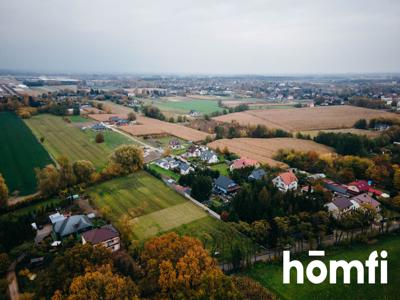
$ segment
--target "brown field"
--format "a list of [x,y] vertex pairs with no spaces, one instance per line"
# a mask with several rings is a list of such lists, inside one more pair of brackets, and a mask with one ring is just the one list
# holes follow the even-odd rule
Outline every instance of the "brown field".
[[[196,142],[204,140],[210,134],[197,130],[178,124],[171,123],[141,116],[137,116],[137,121],[138,125],[132,125],[124,126],[120,127],[120,129],[132,135],[137,136],[160,134],[166,133],[186,140]],[[89,114],[88,116],[93,119],[100,122],[108,121],[110,117],[115,116],[126,117],[126,114]]]
[[319,130],[303,131],[300,133],[310,135],[312,138],[318,135],[318,133],[322,131],[323,132],[342,133],[350,133],[358,135],[364,135],[368,137],[373,138],[379,136],[381,132],[377,131],[370,130],[366,130],[353,128],[348,128],[350,129],[341,129],[323,130]]
[[235,139],[223,139],[214,141],[208,144],[209,147],[215,150],[217,148],[222,149],[226,147],[232,152],[242,157],[245,157],[259,161],[260,163],[267,164],[271,166],[285,167],[286,165],[273,159],[279,149],[294,149],[298,151],[314,151],[320,154],[335,152],[331,148],[314,142],[309,140],[296,139],[292,138],[273,138],[267,139],[245,138],[237,138]]
[[235,113],[224,115],[214,118],[215,120],[225,122],[230,122],[234,120],[238,121],[242,125],[256,125],[261,124],[270,128],[281,129],[291,132],[314,130],[341,129],[346,128],[351,128],[357,120],[363,118],[368,120],[381,117],[386,118],[393,118],[400,119],[400,115],[383,111],[350,106],[332,106],[328,107],[300,108],[273,110],[275,109],[265,110],[257,110]]

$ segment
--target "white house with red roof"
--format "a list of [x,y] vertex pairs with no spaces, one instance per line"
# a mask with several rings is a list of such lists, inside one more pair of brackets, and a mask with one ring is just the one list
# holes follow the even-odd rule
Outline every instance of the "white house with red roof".
[[232,171],[236,169],[240,169],[248,167],[258,167],[259,165],[259,163],[255,160],[250,159],[243,157],[242,158],[234,160],[230,167],[230,171]]
[[298,187],[298,180],[295,174],[291,171],[287,171],[287,172],[280,173],[277,177],[275,177],[272,181],[275,187],[276,187],[283,192],[286,192],[290,190],[296,190]]

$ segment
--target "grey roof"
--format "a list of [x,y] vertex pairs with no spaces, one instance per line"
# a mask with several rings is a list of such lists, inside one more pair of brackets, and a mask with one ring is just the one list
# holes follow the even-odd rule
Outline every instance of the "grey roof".
[[253,170],[249,176],[249,179],[259,180],[263,178],[263,177],[266,173],[264,169],[258,168],[260,169],[257,169]]
[[215,185],[226,190],[229,190],[227,189],[236,185],[236,183],[228,177],[221,175],[215,180]]
[[191,166],[187,164],[182,162],[181,164],[180,162],[179,169],[184,171],[188,170]]
[[90,220],[86,215],[73,215],[75,216],[71,216],[66,219],[62,221],[57,222],[53,225],[53,229],[55,233],[62,237],[81,231],[87,229],[91,228],[93,225]]
[[348,208],[352,206],[353,205],[351,201],[347,198],[346,197],[338,196],[339,197],[335,197],[332,201],[333,204],[339,208],[339,210],[343,210]]
[[201,159],[204,160],[209,160],[215,155],[217,155],[212,151],[203,151],[201,154]]

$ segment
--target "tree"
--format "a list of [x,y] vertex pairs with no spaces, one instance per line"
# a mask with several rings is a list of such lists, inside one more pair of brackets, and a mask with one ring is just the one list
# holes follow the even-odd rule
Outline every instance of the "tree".
[[1,173],[0,174],[0,208],[6,205],[7,203],[8,195],[9,191],[4,179]]
[[366,119],[359,119],[359,120],[355,122],[354,127],[354,128],[361,129],[367,129],[368,125]]
[[35,169],[36,173],[36,176],[38,184],[38,188],[41,193],[46,196],[50,196],[54,194],[58,191],[59,187],[60,179],[60,173],[57,168],[53,165],[52,166],[51,164],[42,169]]
[[191,196],[197,200],[200,201],[204,201],[208,200],[211,194],[212,186],[212,181],[210,177],[206,176],[197,176],[194,180],[192,184]]
[[8,253],[0,253],[0,276],[6,273],[8,269],[11,264],[11,260],[10,260],[8,255],[6,254]]
[[47,298],[51,297],[57,289],[63,292],[67,292],[74,278],[85,274],[85,270],[89,268],[98,267],[104,265],[112,265],[113,264],[111,252],[103,247],[94,247],[88,244],[82,245],[78,244],[56,255],[49,267],[43,270],[38,273],[38,294]]
[[[138,289],[137,287],[130,278],[114,274],[110,265],[105,265],[96,269],[92,268],[88,268],[85,274],[74,278],[69,288],[67,297],[64,299],[71,300],[75,300],[86,299],[91,300],[104,299],[108,300],[127,299],[138,299]],[[59,293],[57,293],[53,299],[59,299]]]
[[248,277],[240,276],[233,276],[232,280],[236,287],[240,292],[243,298],[247,300],[273,300],[277,299],[276,296],[266,289],[259,283],[255,281]]
[[[237,292],[231,283],[229,278],[225,276],[217,266],[215,260],[209,256],[208,252],[203,247],[199,240],[186,236],[181,237],[174,233],[170,233],[152,239],[145,244],[141,257],[146,275],[142,286],[146,294],[157,294],[155,298],[184,299],[236,299]],[[232,295],[232,297],[220,297],[216,295]]]
[[127,116],[129,121],[135,121],[136,119],[136,114],[133,112],[129,112]]
[[76,179],[73,170],[72,166],[69,161],[69,160],[66,156],[62,156],[57,159],[57,161],[59,165],[59,171],[60,177],[59,188],[65,188],[73,185],[74,184]]
[[139,148],[132,145],[122,145],[115,150],[111,157],[111,163],[117,165],[120,169],[120,174],[128,174],[142,169],[144,164],[143,151]]
[[91,181],[92,175],[96,170],[92,162],[85,160],[79,160],[74,163],[72,167],[73,169],[73,173],[75,174],[76,178],[79,183],[88,183]]
[[104,136],[101,132],[99,133],[95,136],[95,142],[98,143],[103,143],[105,141]]

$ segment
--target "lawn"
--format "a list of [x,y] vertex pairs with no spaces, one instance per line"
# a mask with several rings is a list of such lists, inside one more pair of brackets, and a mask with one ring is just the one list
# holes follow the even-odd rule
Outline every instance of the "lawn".
[[45,139],[43,144],[50,154],[55,158],[65,155],[73,162],[79,160],[89,160],[98,168],[103,167],[106,163],[109,156],[118,145],[125,144],[131,144],[131,140],[115,132],[104,132],[105,142],[101,144],[97,144],[94,139],[96,134],[92,131],[83,131],[77,127],[64,121],[61,117],[50,115],[38,115],[26,120],[26,124],[30,127],[35,135],[39,138],[43,137]]
[[[277,264],[268,264],[262,263],[257,265],[245,274],[258,281],[264,286],[273,291],[282,299],[367,299],[398,299],[398,288],[400,285],[400,279],[399,275],[400,269],[400,236],[391,236],[380,239],[376,244],[367,246],[361,245],[346,249],[326,251],[328,255],[323,259],[325,263],[329,260],[338,260],[343,259],[347,261],[356,260],[365,261],[373,250],[384,250],[388,251],[388,285],[382,285],[378,284],[374,285],[365,284],[361,285],[354,284],[355,280],[355,271],[352,275],[352,284],[348,285],[340,284],[343,280],[340,273],[337,280],[338,284],[329,284],[329,282],[325,282],[319,285],[315,285],[305,280],[305,285],[290,284],[285,286],[282,282],[283,275],[281,263]],[[295,275],[293,271],[291,280],[295,279]],[[379,274],[377,273],[376,277],[379,283]],[[303,260],[303,266],[308,264]]]
[[36,178],[34,169],[43,167],[48,164],[52,163],[50,156],[21,119],[13,113],[5,113],[0,113],[0,171],[5,179],[10,192],[19,191],[19,195],[26,195],[36,191]]
[[160,232],[166,231],[183,224],[206,216],[205,212],[168,187],[160,180],[143,171],[130,175],[131,176],[111,180],[91,188],[87,191],[91,198],[93,204],[104,212],[106,210],[106,217],[117,225],[123,215],[127,215],[131,219],[132,229],[132,238],[142,240],[147,238]]
[[214,100],[207,100],[188,98],[168,98],[161,101],[154,102],[154,105],[158,107],[163,111],[167,111],[185,114],[189,113],[192,110],[205,114],[209,114],[216,111],[222,111],[223,109],[218,106],[218,101]]
[[242,251],[252,253],[259,248],[248,238],[242,235],[229,224],[215,219],[209,216],[207,216],[176,228],[173,231],[181,235],[187,235],[195,237],[202,241],[205,248],[209,250],[211,255],[213,255],[221,261],[226,261],[231,254],[233,246],[236,245],[240,247]]
[[156,172],[161,175],[163,175],[167,177],[169,177],[177,181],[179,180],[180,176],[178,173],[172,172],[174,171],[164,169],[154,164],[150,164],[149,163],[148,168]]
[[126,215],[130,218],[131,239],[143,241],[150,237],[169,231],[174,231],[182,235],[189,235],[199,238],[212,253],[219,252],[222,258],[226,258],[234,243],[238,243],[242,248],[255,246],[250,240],[242,236],[228,224],[210,217],[207,213],[168,187],[161,181],[146,172],[142,171],[129,176],[108,181],[88,189],[87,192],[91,199],[91,203],[100,209],[111,222],[117,227],[121,226],[120,220],[122,216]]
[[79,115],[71,115],[73,116],[69,116],[68,118],[71,122],[76,123],[88,122],[91,121],[90,119],[83,117]]
[[221,175],[228,176],[229,174],[229,168],[226,163],[217,163],[219,164],[215,164],[210,167],[213,170],[218,170],[220,174]]

